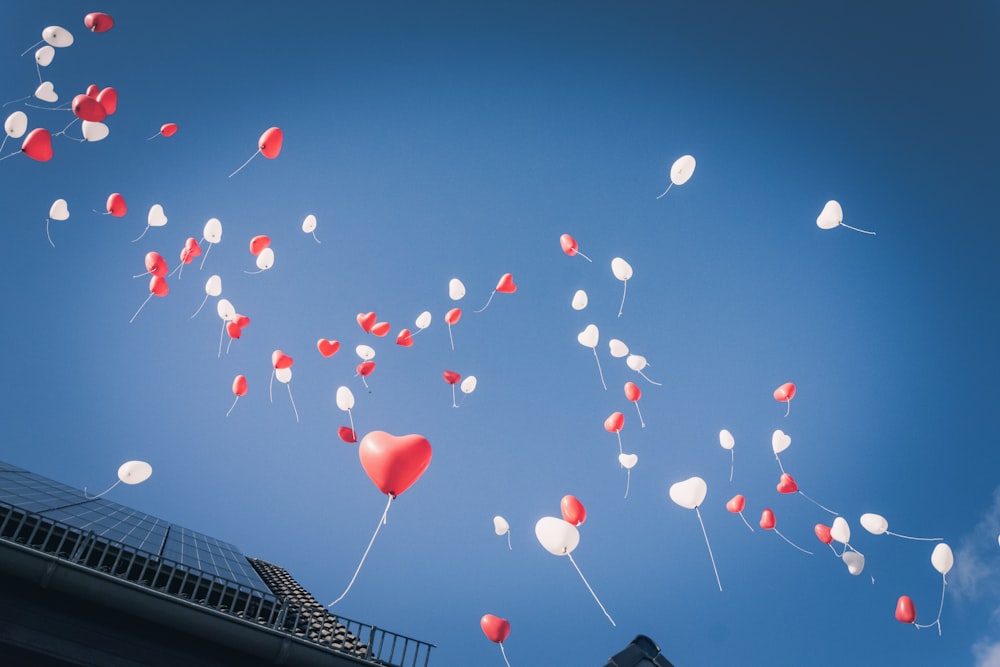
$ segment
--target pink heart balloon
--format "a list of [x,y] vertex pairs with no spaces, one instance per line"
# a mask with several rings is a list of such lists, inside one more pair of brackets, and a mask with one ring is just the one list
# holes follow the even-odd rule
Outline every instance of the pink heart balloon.
[[420,478],[429,465],[432,455],[431,445],[423,436],[415,434],[395,436],[383,431],[373,431],[364,437],[359,446],[359,457],[363,468],[378,489],[383,493],[395,497],[403,493]]
[[318,340],[317,345],[318,350],[323,357],[328,358],[334,355],[339,350],[340,346],[339,342],[334,340],[322,339],[322,338]]
[[798,488],[797,484],[790,474],[784,473],[780,476],[780,480],[777,486],[777,492],[784,494],[788,494],[797,492]]

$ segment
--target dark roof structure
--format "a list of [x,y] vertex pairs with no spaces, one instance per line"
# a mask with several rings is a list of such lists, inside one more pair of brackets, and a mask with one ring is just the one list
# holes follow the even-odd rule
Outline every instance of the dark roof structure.
[[612,657],[604,667],[674,667],[661,653],[660,649],[653,640],[646,636],[640,634],[622,651]]
[[93,498],[79,490],[0,461],[0,651],[5,664],[60,667],[64,665],[189,665],[193,666],[226,664],[337,667],[352,665],[427,667],[433,645],[330,613],[281,567],[243,555],[235,546],[103,498]]

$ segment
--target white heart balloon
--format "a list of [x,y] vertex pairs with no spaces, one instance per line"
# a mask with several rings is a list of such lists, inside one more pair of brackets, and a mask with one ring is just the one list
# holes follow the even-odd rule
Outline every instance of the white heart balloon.
[[504,517],[498,515],[493,518],[494,528],[496,535],[501,536],[509,532],[509,524]]
[[462,299],[466,293],[465,285],[457,278],[452,278],[449,282],[449,297],[455,301]]
[[65,29],[59,26],[48,26],[42,32],[42,37],[45,42],[50,45],[57,48],[64,48],[73,44],[74,40],[72,33]]
[[876,535],[884,534],[888,528],[888,524],[886,519],[880,515],[873,513],[866,513],[861,515],[860,520],[861,525],[870,533]]
[[53,60],[55,53],[55,49],[49,45],[45,45],[36,50],[35,55],[35,59],[37,64],[42,67],[47,67]]
[[849,542],[851,533],[849,525],[845,519],[838,516],[833,520],[830,530],[831,537],[835,540],[843,544],[847,544]]
[[291,380],[292,376],[292,372],[291,368],[279,368],[275,370],[275,378],[280,382],[287,384]]
[[670,178],[672,183],[679,186],[685,184],[690,178],[695,170],[696,162],[694,157],[690,155],[684,155],[676,160],[673,164],[670,171]]
[[588,324],[583,331],[578,334],[578,342],[585,347],[596,348],[599,341],[599,331],[596,325],[592,324]]
[[773,432],[772,437],[772,448],[774,453],[778,454],[786,450],[791,445],[791,437],[784,433],[782,430],[778,429]]
[[216,274],[211,276],[206,282],[205,287],[205,291],[207,296],[217,297],[221,294],[222,290],[221,276]]
[[316,230],[317,224],[317,219],[315,215],[309,214],[304,218],[302,225],[302,231],[305,233],[311,233]]
[[270,269],[274,263],[274,252],[272,248],[268,247],[262,250],[258,255],[256,261],[256,266],[262,271]]
[[426,329],[430,325],[432,318],[432,314],[428,311],[423,311],[417,318],[415,322],[416,327],[421,330]]
[[621,281],[625,281],[631,278],[633,274],[632,266],[625,260],[619,257],[617,257],[612,260],[611,266],[614,276]]
[[15,111],[6,118],[4,128],[7,135],[12,138],[17,139],[24,135],[27,129],[27,115],[22,111]]
[[220,318],[225,322],[234,321],[237,313],[232,303],[227,298],[221,298],[217,303],[217,312]]
[[843,561],[852,575],[858,575],[863,571],[865,564],[865,557],[861,554],[855,551],[848,550],[843,553],[842,558]]
[[695,509],[701,505],[707,493],[707,484],[702,478],[695,476],[681,482],[674,483],[669,490],[669,495],[672,501],[680,506],[689,509]]
[[150,209],[147,216],[147,224],[151,227],[160,227],[166,225],[168,220],[164,212],[162,205],[158,204],[154,204]]
[[631,470],[637,463],[639,457],[635,454],[627,454],[623,453],[619,455],[618,459],[621,465],[625,468]]
[[65,199],[60,198],[54,201],[50,207],[49,216],[48,216],[51,220],[62,221],[68,219],[70,215],[67,202]]
[[477,386],[477,380],[475,376],[469,375],[462,381],[460,385],[460,389],[463,393],[467,394],[471,394],[475,390]]
[[137,484],[143,482],[151,476],[152,468],[150,464],[143,461],[134,460],[123,463],[118,470],[118,476],[121,482],[128,484]]
[[356,355],[364,361],[372,360],[375,356],[375,350],[371,347],[367,345],[363,344],[356,346]]
[[338,387],[336,394],[336,403],[339,409],[346,412],[352,409],[355,403],[354,395],[349,388],[345,386]]
[[212,217],[206,222],[203,231],[203,236],[206,241],[215,244],[221,242],[222,233],[223,233],[221,221],[217,218]]
[[52,82],[46,81],[40,84],[36,89],[34,96],[43,101],[53,103],[58,101],[58,95],[55,91]]
[[945,543],[940,543],[934,547],[931,557],[931,563],[936,570],[943,575],[947,575],[954,563],[954,558],[953,553],[949,545]]
[[817,226],[825,230],[833,229],[842,223],[843,219],[843,213],[841,205],[836,200],[829,200],[826,204],[819,215],[816,221]]
[[627,356],[629,353],[629,348],[624,342],[618,339],[609,339],[609,348],[611,356],[615,358],[621,358]]
[[81,124],[82,135],[87,142],[97,142],[106,138],[109,134],[109,127],[105,124],[101,122],[89,121],[84,120]]
[[577,290],[574,294],[571,303],[572,308],[577,311],[585,309],[588,304],[588,294],[583,290]]
[[578,546],[580,537],[577,528],[565,520],[554,517],[543,517],[536,523],[535,530],[536,537],[543,547],[553,555],[561,556],[568,555]]
[[727,450],[731,450],[734,448],[735,442],[733,435],[726,429],[722,429],[719,434],[720,445]]
[[638,372],[644,369],[648,365],[648,361],[643,355],[631,354],[626,358],[626,364],[630,369]]

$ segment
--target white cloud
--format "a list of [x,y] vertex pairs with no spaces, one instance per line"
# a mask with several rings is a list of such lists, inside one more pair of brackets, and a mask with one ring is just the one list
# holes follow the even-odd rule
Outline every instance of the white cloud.
[[[948,577],[948,590],[959,600],[970,600],[988,595],[994,602],[991,619],[995,628],[1000,617],[1000,605],[995,601],[1000,599],[1000,562],[998,538],[1000,534],[1000,486],[993,493],[993,502],[970,533],[962,538],[955,553],[954,566]],[[1000,641],[994,632],[992,637],[982,637],[972,647],[972,653],[975,658],[975,667],[1000,667]]]
[[973,646],[973,653],[975,657],[975,667],[1000,667],[1000,641],[985,641],[981,640]]

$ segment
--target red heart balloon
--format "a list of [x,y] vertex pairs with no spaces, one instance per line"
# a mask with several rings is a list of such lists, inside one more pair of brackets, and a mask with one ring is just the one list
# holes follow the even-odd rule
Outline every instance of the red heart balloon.
[[197,240],[193,237],[189,237],[186,241],[184,249],[189,253],[192,258],[196,257],[201,255],[201,248]]
[[21,151],[29,157],[37,161],[45,162],[51,159],[53,155],[51,140],[51,135],[48,130],[41,128],[36,128],[28,134],[22,144]]
[[153,275],[150,281],[149,290],[153,295],[160,297],[166,296],[169,292],[169,287],[165,279],[161,276]]
[[776,520],[773,512],[770,508],[765,508],[762,513],[759,524],[762,529],[769,530],[774,528],[776,524]]
[[793,383],[789,382],[784,384],[783,384],[776,389],[773,394],[775,400],[781,402],[790,401],[795,396],[796,388]]
[[508,273],[504,273],[501,277],[496,287],[496,292],[508,294],[516,292],[517,287],[513,280],[512,274]]
[[249,248],[252,255],[257,256],[266,248],[270,246],[270,238],[266,235],[258,235],[251,239]]
[[101,12],[94,12],[87,14],[84,18],[84,25],[94,33],[102,33],[111,29],[114,24],[113,18],[108,14]]
[[167,123],[161,126],[160,133],[165,137],[170,137],[174,135],[179,129],[177,123]]
[[233,382],[232,389],[233,393],[237,396],[244,396],[247,392],[247,383],[246,379],[244,375],[237,375]]
[[167,263],[159,253],[155,252],[149,252],[145,257],[145,265],[147,270],[151,275],[163,277],[168,273],[168,267]]
[[624,392],[626,397],[629,401],[636,402],[641,398],[642,393],[640,388],[635,384],[631,382],[626,382],[624,386]]
[[578,526],[584,523],[586,516],[586,510],[582,503],[575,497],[571,495],[566,495],[561,500],[560,506],[563,519],[574,526]]
[[481,627],[484,633],[489,640],[495,643],[502,643],[509,636],[510,630],[510,623],[506,620],[490,614],[486,614],[481,619]]
[[367,434],[362,440],[359,446],[359,456],[363,468],[378,489],[389,496],[396,497],[406,491],[424,472],[431,461],[432,451],[431,445],[423,436],[412,434],[401,436],[394,436],[383,431],[374,431]]
[[782,473],[779,482],[777,486],[778,493],[787,494],[798,492],[798,488],[797,484],[790,474]]
[[389,332],[391,327],[388,322],[376,322],[371,329],[371,333],[376,336],[381,337],[386,336]]
[[96,99],[106,111],[107,115],[112,115],[116,112],[118,97],[117,91],[114,88],[108,87],[101,90]]
[[903,595],[898,599],[895,614],[896,619],[901,622],[909,624],[915,622],[916,616],[915,606],[912,600],[909,596]]
[[318,340],[317,345],[318,350],[323,357],[328,358],[334,355],[339,350],[340,346],[339,342],[335,340],[321,339]]
[[127,208],[126,203],[122,195],[118,193],[112,193],[108,198],[106,205],[107,212],[111,214],[114,217],[123,217],[127,212]]
[[738,494],[726,503],[727,510],[732,513],[738,513],[742,512],[745,506],[745,498],[742,494]]
[[446,382],[451,385],[457,384],[461,379],[461,375],[455,371],[446,370],[442,372],[442,376]]
[[461,308],[453,308],[445,313],[445,320],[447,324],[452,325],[458,322],[461,317],[462,313]]
[[370,312],[366,313],[359,313],[356,318],[359,325],[365,333],[371,333],[377,318],[375,312]]
[[358,364],[356,368],[357,374],[363,377],[366,377],[371,374],[374,370],[376,366],[374,361],[369,360]]
[[578,243],[573,237],[568,234],[563,234],[560,238],[560,244],[563,252],[569,256],[574,256],[578,250]]
[[405,347],[409,347],[413,345],[412,335],[409,329],[404,328],[398,333],[396,340],[397,345]]
[[814,531],[818,539],[825,544],[830,544],[833,540],[830,527],[823,524],[815,524]]
[[250,317],[237,313],[234,318],[233,321],[237,327],[241,329],[246,328],[250,322]]
[[273,159],[277,157],[281,151],[283,140],[283,134],[281,130],[275,126],[265,131],[259,139],[258,144],[259,149],[262,154],[269,159]]
[[341,439],[348,444],[352,444],[357,442],[356,432],[351,428],[347,426],[341,426],[338,430],[338,434]]
[[624,415],[620,412],[614,412],[604,421],[604,428],[609,432],[618,432],[623,428],[624,420]]
[[71,106],[73,113],[82,120],[94,122],[102,122],[107,116],[107,110],[94,98],[81,94],[74,97]]
[[85,92],[86,95],[96,100],[96,98],[100,91],[100,88],[95,84],[90,84],[87,88]]
[[237,339],[241,338],[242,330],[235,321],[230,321],[226,323],[226,330],[228,334],[233,339]]
[[287,355],[280,350],[275,350],[272,354],[272,366],[276,369],[283,369],[290,368],[294,362],[293,358]]

